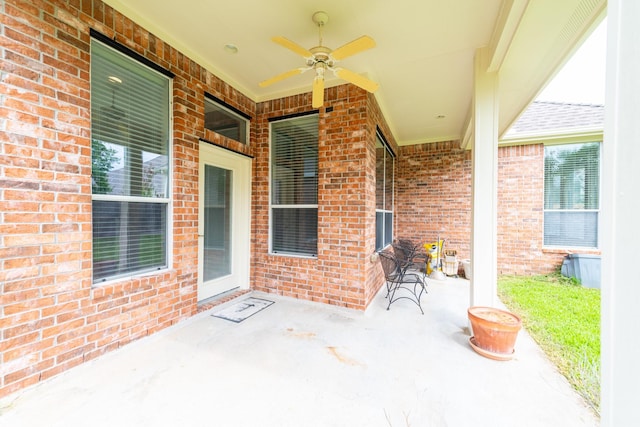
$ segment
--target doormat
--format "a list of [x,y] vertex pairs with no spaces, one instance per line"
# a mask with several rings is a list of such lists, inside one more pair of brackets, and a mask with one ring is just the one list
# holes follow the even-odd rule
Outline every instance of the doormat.
[[249,297],[224,308],[219,311],[212,314],[212,316],[228,320],[237,323],[241,322],[273,304],[273,301],[253,297]]

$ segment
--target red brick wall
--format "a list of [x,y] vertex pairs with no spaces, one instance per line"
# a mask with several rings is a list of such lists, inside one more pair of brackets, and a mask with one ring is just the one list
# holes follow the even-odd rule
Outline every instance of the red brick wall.
[[262,291],[361,310],[365,309],[383,282],[369,258],[375,247],[375,125],[381,122],[386,127],[372,96],[354,86],[344,85],[326,90],[324,106],[319,110],[318,194],[318,259],[313,259],[269,254],[269,119],[313,111],[309,94],[260,103],[257,110],[254,173],[254,197],[252,277],[252,287]]
[[[253,166],[251,275],[253,289],[364,310],[383,283],[379,265],[369,260],[375,244],[375,130],[378,125],[395,148],[395,143],[373,97],[355,86],[345,85],[327,89],[325,107],[320,109],[319,181],[319,251],[317,260],[268,255],[268,222],[269,118],[311,110],[309,94],[256,104],[152,34],[98,0],[74,1],[4,2],[0,50],[3,58],[0,115],[0,219],[0,397],[27,386],[193,315],[197,309],[198,148],[201,139],[256,157]],[[90,29],[96,30],[175,74],[173,81],[173,169],[172,268],[159,273],[92,286],[91,164],[90,123]],[[204,129],[204,92],[209,93],[253,117],[248,147]]]
[[456,249],[460,259],[469,257],[470,251],[471,193],[471,152],[460,148],[458,140],[400,147],[400,153],[396,167],[396,178],[397,194],[395,215],[396,219],[395,237],[410,239],[416,242],[434,242],[439,237],[445,240],[445,249]]
[[[570,251],[561,249],[547,249],[543,248],[544,228],[544,144],[539,144],[521,146],[501,147],[498,153],[498,273],[523,275],[544,274],[555,271],[562,263],[563,257]],[[582,250],[579,252],[599,254],[599,251]]]
[[[397,167],[396,237],[422,241],[435,241],[438,234],[445,239],[445,248],[458,250],[458,258],[469,258],[470,242],[471,152],[460,149],[456,141],[435,143],[401,147]],[[544,145],[540,144],[522,146],[500,147],[498,153],[498,228],[497,232],[498,258],[498,273],[527,275],[550,273],[559,267],[568,250],[543,248]],[[586,251],[586,253],[600,253],[597,251]]]
[[371,261],[371,254],[375,253],[376,233],[376,192],[377,188],[376,175],[376,165],[377,155],[375,146],[376,138],[376,133],[378,129],[394,153],[399,153],[399,148],[392,133],[385,120],[379,106],[372,95],[368,95],[368,121],[369,143],[367,155],[366,170],[367,182],[365,190],[367,203],[366,208],[366,213],[364,219],[366,225],[365,230],[365,239],[366,245],[365,254],[369,262],[365,262],[365,290],[366,300],[370,302],[374,298],[380,287],[385,281],[383,272],[379,261],[375,258]]
[[[0,96],[0,224],[0,397],[49,377],[136,339],[171,325],[195,313],[197,269],[198,148],[199,138],[213,139],[218,144],[249,153],[251,149],[204,131],[204,90],[254,117],[254,103],[174,49],[100,1],[73,2],[51,1],[8,1],[3,4],[0,54],[3,58]],[[89,28],[95,29],[174,73],[173,87],[174,117],[173,162],[173,268],[164,272],[92,287],[91,171],[89,55]]]
[[542,251],[543,235],[544,170],[544,145],[539,144],[522,146],[505,147],[499,148],[498,193],[498,273],[503,274],[527,274],[553,271],[556,263],[546,259]]
[[544,148],[543,144],[509,147],[501,147],[498,152],[498,273],[517,274],[529,274],[540,271],[541,266],[545,272],[553,270],[554,262],[547,268],[543,263],[542,245],[543,233],[544,169]]
[[[397,236],[419,241],[434,240],[439,233],[463,257],[468,257],[470,209],[470,153],[459,149],[457,141],[398,148],[373,96],[348,84],[327,89],[325,107],[320,109],[318,258],[312,259],[268,255],[269,209],[269,118],[311,111],[310,93],[255,105],[250,99],[99,0],[45,1],[4,1],[0,45],[2,80],[0,87],[0,284],[0,396],[28,386],[193,315],[197,309],[198,147],[201,139],[253,156],[251,288],[356,309],[368,307],[383,281],[379,263],[370,261],[375,245],[375,134],[378,126],[398,156],[395,215]],[[156,274],[92,286],[91,170],[89,61],[90,27],[174,73],[173,86],[173,169],[172,268]],[[214,95],[253,118],[248,147],[204,129],[204,91]],[[499,242],[501,272],[528,272],[547,267],[546,260],[557,260],[561,254],[526,252],[524,237],[517,240],[501,231]],[[521,223],[528,233],[536,233],[530,222],[538,213],[527,200],[516,200],[501,179],[501,210],[509,214],[500,225]],[[501,157],[501,170],[520,171],[534,163],[527,154]]]

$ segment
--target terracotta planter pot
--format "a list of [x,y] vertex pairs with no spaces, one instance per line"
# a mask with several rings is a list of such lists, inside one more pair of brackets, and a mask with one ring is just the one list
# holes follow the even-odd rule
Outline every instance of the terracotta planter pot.
[[520,317],[510,312],[491,307],[476,306],[468,308],[468,317],[470,321],[474,336],[470,338],[470,343],[474,350],[486,357],[498,360],[507,360],[511,358],[514,352],[514,347],[518,332],[521,328],[522,324]]

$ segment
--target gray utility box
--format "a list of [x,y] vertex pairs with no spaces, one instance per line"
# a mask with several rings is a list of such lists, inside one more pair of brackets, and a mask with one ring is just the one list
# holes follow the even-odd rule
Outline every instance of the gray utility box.
[[561,274],[567,277],[575,277],[583,286],[593,288],[600,288],[601,274],[601,259],[599,255],[583,254],[570,254],[565,257],[561,269]]

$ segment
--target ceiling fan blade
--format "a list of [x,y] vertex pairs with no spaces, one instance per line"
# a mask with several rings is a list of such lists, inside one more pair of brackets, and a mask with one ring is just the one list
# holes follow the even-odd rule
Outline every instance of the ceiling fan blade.
[[333,70],[338,77],[351,83],[369,92],[374,92],[379,88],[379,84],[349,70],[341,68],[337,68]]
[[265,87],[277,82],[304,72],[310,68],[299,67],[301,68],[296,68],[280,74],[269,79],[261,82],[259,84],[260,87]]
[[319,108],[323,105],[324,101],[324,78],[321,76],[316,76],[313,83],[312,100],[312,108]]
[[276,36],[272,38],[272,41],[292,51],[305,58],[313,57],[313,55],[310,51],[294,42],[284,37],[280,36]]
[[365,35],[346,44],[332,51],[331,56],[334,59],[338,61],[358,53],[365,50],[375,47],[375,41],[370,37]]

